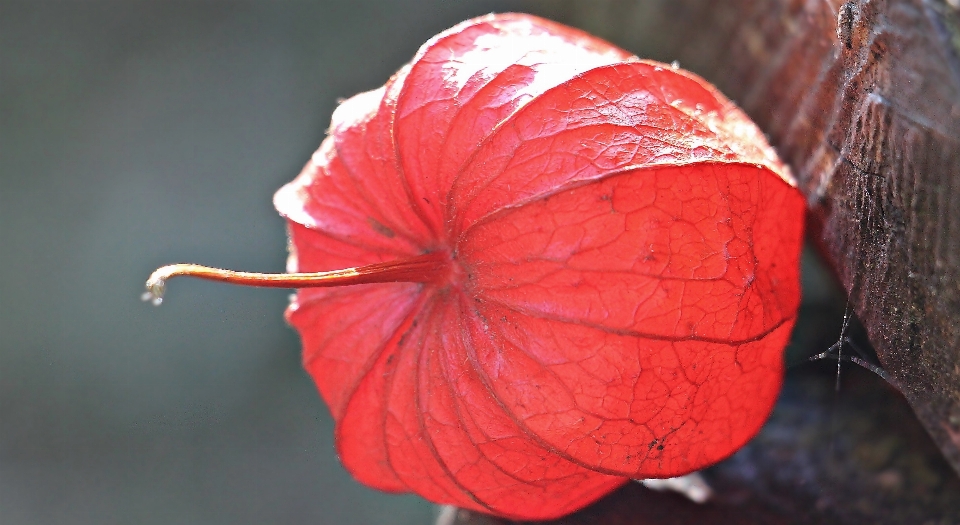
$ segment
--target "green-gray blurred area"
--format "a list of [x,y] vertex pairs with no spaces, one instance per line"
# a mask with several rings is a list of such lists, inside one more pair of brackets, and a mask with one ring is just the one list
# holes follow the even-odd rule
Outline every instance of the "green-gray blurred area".
[[0,525],[92,524],[431,523],[434,507],[416,497],[384,495],[355,483],[336,460],[331,417],[299,363],[299,340],[281,318],[288,292],[237,288],[194,281],[174,281],[161,309],[139,301],[144,279],[159,264],[187,261],[249,270],[284,271],[285,226],[271,206],[272,193],[295,175],[321,141],[337,99],[380,86],[430,36],[466,18],[490,12],[535,8],[536,3],[455,1],[194,2],[144,1],[0,1]]

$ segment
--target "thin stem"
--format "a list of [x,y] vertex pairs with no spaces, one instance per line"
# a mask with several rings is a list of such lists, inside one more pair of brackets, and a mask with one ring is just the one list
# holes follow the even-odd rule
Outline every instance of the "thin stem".
[[161,267],[152,273],[146,282],[146,291],[141,298],[145,301],[150,301],[157,305],[162,303],[167,280],[175,277],[184,276],[248,286],[283,288],[307,288],[343,286],[361,284],[393,282],[432,282],[442,275],[445,268],[450,264],[449,257],[441,251],[403,259],[363,266],[323,272],[274,274],[232,271],[193,264],[174,264]]
[[839,361],[844,361],[856,364],[878,376],[897,390],[903,394],[903,390],[898,382],[888,373],[880,367],[869,362],[861,357],[845,355],[838,352],[835,354],[845,343],[856,351],[861,356],[866,355],[853,341],[845,337],[824,351],[808,358],[809,362],[827,359],[835,359]]

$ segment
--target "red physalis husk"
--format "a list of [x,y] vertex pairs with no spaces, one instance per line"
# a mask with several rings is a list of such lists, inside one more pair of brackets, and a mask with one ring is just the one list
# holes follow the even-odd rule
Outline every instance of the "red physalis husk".
[[335,417],[337,446],[344,465],[360,482],[387,491],[412,491],[432,501],[519,519],[547,519],[578,510],[631,478],[672,477],[700,469],[732,454],[757,432],[775,403],[783,375],[782,355],[799,307],[799,270],[804,202],[789,174],[749,119],[705,80],[673,66],[642,60],[585,33],[535,17],[508,13],[469,20],[431,39],[384,87],[348,99],[334,113],[329,135],[299,176],[275,195],[276,208],[290,221],[290,272],[314,272],[424,257],[437,264],[410,281],[298,291],[286,315],[302,336],[304,363]]

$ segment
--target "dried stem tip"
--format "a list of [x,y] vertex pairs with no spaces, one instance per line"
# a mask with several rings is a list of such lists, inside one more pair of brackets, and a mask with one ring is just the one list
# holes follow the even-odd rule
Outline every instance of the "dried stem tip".
[[439,278],[449,266],[450,258],[445,252],[432,252],[418,256],[381,263],[376,263],[364,266],[324,272],[273,274],[234,271],[193,264],[174,264],[161,267],[152,273],[146,282],[146,290],[141,299],[159,306],[162,302],[167,280],[174,277],[187,276],[248,286],[286,288],[306,288],[343,286],[361,284],[391,282],[431,282]]

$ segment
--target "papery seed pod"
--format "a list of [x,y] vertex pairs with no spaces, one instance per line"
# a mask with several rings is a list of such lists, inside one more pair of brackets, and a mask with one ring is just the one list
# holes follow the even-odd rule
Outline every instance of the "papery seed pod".
[[274,286],[354,286],[299,290],[286,315],[302,336],[305,364],[336,419],[337,448],[344,465],[360,482],[387,491],[412,491],[430,500],[518,519],[548,519],[577,510],[632,478],[672,477],[695,471],[729,456],[756,434],[775,403],[783,375],[782,355],[799,307],[799,267],[805,201],[760,132],[739,109],[698,76],[668,65],[646,61],[579,31],[528,15],[508,14],[474,18],[431,39],[384,87],[350,98],[335,111],[329,135],[300,175],[275,195],[277,210],[290,221],[290,272],[348,271],[320,277],[275,278]]

